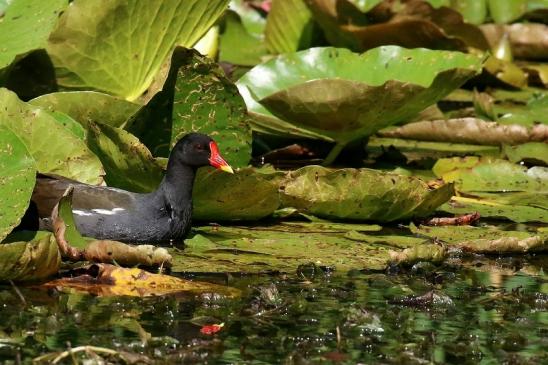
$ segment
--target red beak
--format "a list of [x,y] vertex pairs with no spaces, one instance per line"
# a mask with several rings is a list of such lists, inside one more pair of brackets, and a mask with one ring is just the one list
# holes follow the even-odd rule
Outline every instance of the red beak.
[[218,147],[216,143],[212,140],[209,144],[211,155],[209,159],[210,164],[214,167],[223,171],[230,173],[234,173],[232,168],[231,167],[222,157],[219,153]]

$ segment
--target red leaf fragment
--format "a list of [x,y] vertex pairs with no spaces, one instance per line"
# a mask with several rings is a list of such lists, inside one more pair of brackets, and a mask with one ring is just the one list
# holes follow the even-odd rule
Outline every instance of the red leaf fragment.
[[212,335],[218,332],[224,327],[224,323],[222,323],[220,324],[205,325],[200,329],[200,333],[207,335]]

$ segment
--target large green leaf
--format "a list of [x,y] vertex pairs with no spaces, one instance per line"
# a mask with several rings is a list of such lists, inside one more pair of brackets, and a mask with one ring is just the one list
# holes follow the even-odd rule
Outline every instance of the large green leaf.
[[104,173],[100,160],[88,148],[83,141],[66,128],[47,112],[40,108],[20,101],[15,94],[5,89],[0,89],[0,124],[8,127],[19,136],[36,162],[37,169],[41,172],[57,174],[95,185],[101,183]]
[[199,220],[226,221],[239,220],[258,220],[271,214],[281,205],[278,192],[279,180],[283,173],[279,172],[271,172],[250,168],[238,169],[235,174],[227,174],[221,171],[208,169],[199,170],[194,186],[193,195],[194,210],[193,217]]
[[196,229],[197,235],[185,241],[185,250],[181,252],[174,252],[174,271],[206,272],[270,272],[275,271],[294,272],[299,265],[311,263],[343,271],[356,269],[384,270],[388,265],[396,263],[412,263],[419,260],[430,261],[439,261],[444,258],[445,250],[440,246],[423,239],[409,236],[391,236],[369,235],[361,232],[358,224],[353,231],[350,227],[337,232],[330,229],[324,230],[316,225],[303,224],[298,227],[269,226],[263,227],[200,227]]
[[115,127],[119,127],[125,123],[128,119],[138,111],[141,106],[137,104],[106,94],[90,91],[76,91],[74,92],[59,92],[43,95],[30,101],[31,104],[39,106],[53,112],[62,112],[68,115],[86,127],[89,122],[107,124]]
[[0,126],[0,216],[0,241],[9,234],[14,227],[18,225],[28,206],[31,197],[35,182],[36,167],[33,159],[24,144],[14,132],[4,126]]
[[222,153],[230,164],[238,167],[247,165],[251,157],[251,133],[247,121],[246,106],[236,87],[225,75],[220,67],[192,50],[177,49],[183,60],[178,70],[174,99],[171,138],[171,146],[184,135],[191,132],[198,132],[210,135],[217,142]]
[[162,178],[163,174],[161,166],[156,162],[147,148],[134,136],[125,130],[98,123],[97,124],[89,123],[87,138],[87,142],[89,147],[100,159],[105,169],[106,174],[105,179],[108,185],[136,192],[149,192],[155,190],[158,186]]
[[33,281],[42,280],[55,274],[59,270],[61,262],[61,258],[56,241],[52,234],[48,232],[18,232],[9,236],[4,242],[0,244],[0,281]]
[[255,67],[239,80],[238,84],[250,112],[260,115],[262,111],[256,107],[261,104],[278,117],[298,127],[331,138],[343,145],[353,140],[366,137],[387,126],[407,119],[439,100],[466,81],[481,69],[482,60],[476,56],[453,52],[418,49],[409,50],[394,46],[387,46],[374,49],[360,55],[345,49],[329,48],[315,48],[296,53],[283,55]]
[[273,0],[271,9],[268,15],[265,31],[265,43],[268,50],[273,54],[293,52],[302,49],[310,47],[312,38],[314,34],[314,24],[311,13],[306,5],[304,0]]
[[60,19],[59,25],[49,38],[48,51],[57,70],[59,84],[67,87],[78,88],[91,88],[104,91],[131,100],[138,98],[149,86],[162,63],[176,44],[190,47],[203,35],[222,13],[228,4],[228,0],[180,0],[158,1],[96,0],[75,0]]
[[68,0],[13,0],[8,4],[5,14],[0,14],[0,42],[1,46],[0,59],[0,70],[12,63],[16,58],[24,55],[34,50],[45,48],[47,39],[52,30],[57,22],[60,13],[67,6]]
[[372,220],[386,222],[429,215],[439,206],[450,199],[453,194],[453,189],[451,183],[435,189],[431,188],[423,181],[415,177],[380,172],[369,169],[346,169],[332,170],[316,166],[309,166],[289,173],[282,185],[282,207],[295,207],[301,212],[327,218],[362,220]]

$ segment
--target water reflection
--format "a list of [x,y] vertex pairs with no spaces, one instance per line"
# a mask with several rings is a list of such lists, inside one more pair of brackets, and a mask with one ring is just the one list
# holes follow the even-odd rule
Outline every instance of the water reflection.
[[[219,296],[138,298],[120,297],[102,298],[80,293],[61,293],[33,288],[20,288],[26,305],[9,285],[0,289],[0,360],[12,364],[18,358],[27,363],[38,355],[82,345],[101,346],[154,362],[225,363],[369,363],[518,363],[539,364],[548,362],[548,285],[545,274],[547,258],[540,256],[517,260],[512,258],[493,259],[477,258],[440,267],[420,264],[411,269],[388,273],[373,272],[325,273],[315,267],[301,268],[296,275],[262,276],[205,276],[200,279],[237,287],[245,293],[238,299],[227,299]],[[213,336],[200,333],[203,324],[224,323],[222,330]]]

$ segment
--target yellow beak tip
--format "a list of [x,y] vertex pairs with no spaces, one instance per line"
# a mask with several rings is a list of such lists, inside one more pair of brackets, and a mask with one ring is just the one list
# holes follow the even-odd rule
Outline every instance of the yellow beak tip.
[[234,172],[231,166],[229,165],[224,165],[220,167],[221,170],[228,173],[234,174]]

